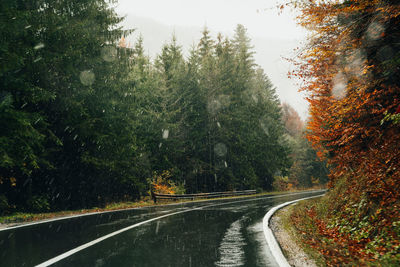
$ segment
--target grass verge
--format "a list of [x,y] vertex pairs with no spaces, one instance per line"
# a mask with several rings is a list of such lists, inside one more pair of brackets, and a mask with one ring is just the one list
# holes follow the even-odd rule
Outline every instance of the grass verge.
[[64,217],[83,214],[99,212],[108,211],[127,209],[132,208],[136,208],[154,205],[153,201],[148,200],[144,200],[135,202],[125,202],[113,203],[109,204],[102,208],[94,207],[89,209],[69,210],[53,212],[40,213],[18,212],[13,213],[9,215],[4,216],[0,216],[0,224],[17,224],[21,223],[38,221],[55,218]]
[[303,248],[316,262],[320,266],[359,266],[363,265],[349,249],[344,239],[336,234],[333,229],[328,228],[323,219],[327,217],[326,199],[322,198],[300,201],[296,206],[293,207],[289,216],[288,221],[290,220],[295,237],[297,241]]
[[[319,253],[319,251],[308,245],[304,242],[304,238],[303,234],[299,232],[293,224],[291,219],[291,215],[295,212],[298,207],[297,205],[292,205],[285,207],[277,212],[274,216],[279,217],[281,225],[286,233],[288,233],[289,237],[301,248],[308,257],[315,262],[317,266],[326,266],[324,257]],[[283,249],[284,254],[287,258],[288,252]]]
[[[297,205],[290,207],[290,211],[284,221],[283,225],[288,231],[292,233],[293,238],[316,262],[320,266],[399,266],[398,257],[382,253],[378,254],[374,253],[376,249],[370,249],[368,243],[373,243],[368,239],[357,239],[353,237],[359,235],[359,230],[354,228],[351,234],[341,231],[339,226],[334,223],[336,218],[328,208],[331,201],[329,194],[321,198],[300,201]],[[390,245],[388,241],[387,246]]]

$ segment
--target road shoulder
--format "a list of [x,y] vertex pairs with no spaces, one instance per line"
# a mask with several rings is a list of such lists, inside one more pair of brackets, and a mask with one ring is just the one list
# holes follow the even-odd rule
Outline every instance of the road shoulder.
[[284,255],[291,266],[300,267],[307,267],[305,266],[315,267],[317,266],[316,262],[307,254],[304,251],[296,242],[294,236],[294,230],[291,226],[289,221],[290,211],[293,207],[293,205],[291,205],[281,209],[273,215],[270,221],[270,227],[274,235],[283,251]]

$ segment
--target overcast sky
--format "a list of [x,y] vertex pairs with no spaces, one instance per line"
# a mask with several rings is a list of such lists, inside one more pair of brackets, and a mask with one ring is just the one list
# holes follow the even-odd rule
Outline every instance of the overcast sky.
[[[119,0],[116,10],[120,15],[127,15],[127,19],[134,16],[151,19],[165,25],[173,27],[184,27],[201,28],[206,26],[213,32],[221,32],[231,36],[237,24],[242,24],[247,28],[250,38],[254,40],[256,55],[256,62],[262,66],[276,87],[282,101],[288,102],[298,111],[300,116],[304,119],[307,113],[306,103],[298,92],[295,83],[287,78],[287,73],[290,69],[290,64],[280,57],[289,57],[293,55],[292,50],[305,39],[306,31],[297,25],[294,20],[295,15],[286,8],[282,14],[278,15],[277,3],[283,0],[274,0],[161,0]],[[144,39],[155,39],[144,33]],[[177,38],[179,43],[179,34]]]

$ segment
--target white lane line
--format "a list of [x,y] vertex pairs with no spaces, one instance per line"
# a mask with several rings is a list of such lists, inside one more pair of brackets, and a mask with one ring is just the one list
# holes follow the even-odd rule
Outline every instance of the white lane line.
[[274,207],[267,212],[263,219],[263,225],[264,235],[266,239],[269,248],[279,267],[290,267],[290,265],[284,255],[281,248],[278,243],[272,231],[269,226],[269,222],[274,213],[278,210],[286,206],[297,202],[302,200],[319,197],[323,196],[324,194],[321,195],[303,198],[297,200],[286,202],[277,206]]
[[208,200],[201,200],[203,201],[183,202],[178,203],[166,204],[161,206],[151,205],[153,206],[139,207],[129,208],[125,209],[97,212],[93,212],[81,214],[65,216],[57,218],[43,220],[36,222],[28,223],[9,227],[1,228],[0,231],[5,231],[29,226],[36,225],[53,222],[57,221],[64,220],[81,217],[93,215],[99,215],[109,213],[120,212],[124,211],[137,210],[143,209],[141,210],[157,207],[168,206],[181,205],[187,203],[194,203],[206,201]]
[[[161,216],[141,222],[116,231],[87,243],[68,251],[58,256],[44,262],[38,265],[35,266],[40,267],[48,266],[57,262],[63,259],[84,249],[94,245],[104,240],[134,228],[139,226],[156,220],[175,215],[187,212],[192,210],[186,210],[184,211],[176,212]],[[195,209],[199,209],[201,208],[197,208]]]
[[[28,223],[9,227],[1,228],[0,231],[5,231],[14,229],[19,228],[42,224],[57,221],[64,220],[81,217],[93,215],[97,215],[109,213],[127,211],[134,210],[147,209],[155,207],[159,207],[161,206],[152,205],[154,206],[140,207],[130,208],[118,210],[105,211],[99,212],[93,212],[82,214],[73,215],[56,218],[44,220],[36,222]],[[227,199],[218,199],[216,200],[203,200],[188,202],[184,202],[161,205],[164,206],[169,206],[182,205],[188,203],[198,203],[210,201],[222,201]],[[305,193],[313,193],[313,191],[307,191],[305,192],[301,192],[290,194],[283,194],[283,196],[300,194]],[[256,198],[262,198],[262,196],[260,197],[253,197]]]
[[[88,213],[72,215],[60,217],[59,218],[47,219],[36,222],[28,223],[23,224],[9,227],[1,228],[0,231],[5,231],[14,229],[19,228],[35,225],[53,222],[55,221],[64,220],[81,217],[93,215],[99,215],[109,213],[114,213],[126,211],[137,210],[143,210],[156,207],[160,207],[162,206],[153,205],[151,206],[138,207],[115,210],[103,211],[99,212],[97,211]],[[202,202],[200,201],[195,201],[191,202],[184,202],[161,205],[164,206],[168,206],[181,205],[187,203],[191,203]]]
[[244,200],[234,201],[216,204],[208,205],[177,212],[172,213],[161,216],[137,223],[106,235],[94,240],[77,247],[57,256],[46,261],[36,266],[37,267],[43,267],[48,266],[68,257],[80,251],[96,244],[104,240],[129,230],[150,222],[154,221],[171,216],[205,208],[218,206],[236,203],[253,201],[261,199],[266,199],[277,198],[282,197],[308,193],[306,192],[297,192],[299,193],[281,195],[268,197],[260,197]]

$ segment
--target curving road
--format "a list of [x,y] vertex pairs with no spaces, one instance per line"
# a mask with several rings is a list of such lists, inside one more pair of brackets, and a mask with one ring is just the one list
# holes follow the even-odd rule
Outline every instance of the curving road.
[[208,201],[142,208],[83,216],[2,230],[0,230],[0,266],[49,266],[161,266],[276,266],[266,243],[262,227],[262,219],[269,209],[281,203],[297,199],[321,194],[322,190],[302,193],[212,201]]

